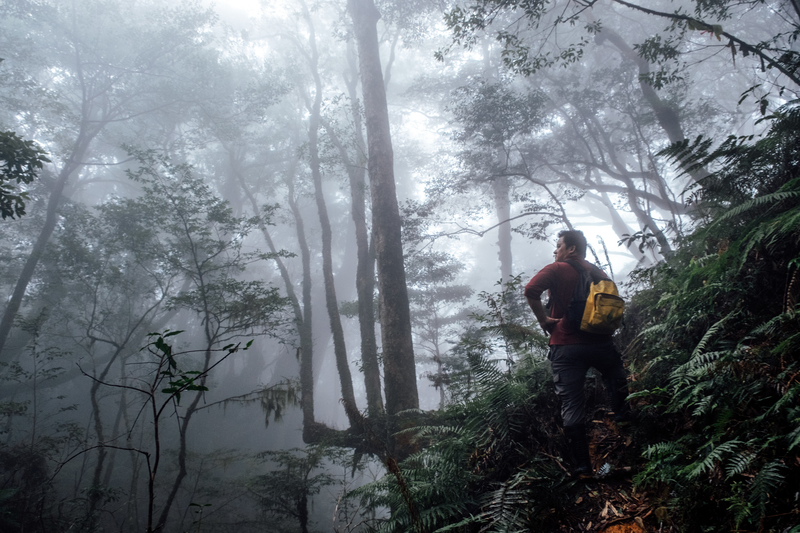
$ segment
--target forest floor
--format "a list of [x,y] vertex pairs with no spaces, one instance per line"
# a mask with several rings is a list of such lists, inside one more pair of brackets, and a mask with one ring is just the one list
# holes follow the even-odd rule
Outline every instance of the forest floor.
[[573,503],[565,511],[561,519],[560,531],[578,531],[612,533],[666,533],[670,531],[666,509],[660,505],[663,498],[636,488],[632,480],[638,468],[635,463],[639,458],[631,451],[632,432],[630,427],[625,427],[614,422],[609,412],[599,409],[588,426],[591,453],[595,474],[594,478],[582,479],[574,484],[570,492]]

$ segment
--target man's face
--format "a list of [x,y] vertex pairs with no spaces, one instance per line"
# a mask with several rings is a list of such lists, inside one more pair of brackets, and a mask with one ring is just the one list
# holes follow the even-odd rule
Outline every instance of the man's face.
[[555,261],[565,261],[569,258],[570,254],[575,252],[575,246],[567,247],[564,241],[563,237],[558,239],[556,249],[554,254],[555,256]]

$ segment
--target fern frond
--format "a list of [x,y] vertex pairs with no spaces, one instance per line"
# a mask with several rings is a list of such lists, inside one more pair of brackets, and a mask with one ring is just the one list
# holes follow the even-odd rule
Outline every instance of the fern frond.
[[792,405],[795,403],[795,399],[800,391],[800,384],[795,384],[788,390],[768,409],[761,415],[755,418],[758,421],[762,421],[778,412],[780,410],[787,405]]
[[716,463],[720,461],[725,454],[733,453],[738,447],[742,445],[741,441],[735,439],[723,443],[714,448],[703,460],[687,467],[689,469],[688,476],[691,479],[695,479],[709,471],[714,467]]
[[693,416],[698,417],[708,413],[712,411],[716,405],[716,395],[710,394],[704,397],[697,402],[694,410],[692,413]]
[[648,459],[661,458],[672,456],[676,456],[682,454],[676,442],[661,442],[648,446],[643,453],[644,457]]
[[796,424],[795,429],[790,432],[786,437],[789,442],[788,450],[790,451],[800,444],[800,408],[794,408],[791,412],[789,419]]
[[734,455],[729,459],[725,469],[726,477],[729,479],[746,471],[756,457],[756,454],[750,451],[744,451]]
[[758,507],[760,516],[766,515],[766,505],[771,494],[775,494],[784,481],[785,477],[782,471],[786,468],[782,463],[776,460],[764,465],[753,480],[748,497],[749,501]]
[[528,497],[525,490],[517,486],[516,480],[513,478],[504,482],[495,490],[487,493],[482,508],[483,512],[480,518],[487,523],[481,528],[481,532],[498,532],[527,531],[525,518],[528,501]]
[[669,325],[662,323],[650,327],[643,330],[636,337],[646,337],[650,335],[658,335],[663,334],[667,329]]
[[726,350],[714,351],[702,353],[699,353],[693,357],[690,361],[686,363],[687,370],[691,373],[700,375],[706,371],[709,367],[714,366],[722,357],[731,353],[730,351]]
[[480,521],[480,517],[469,514],[467,517],[455,523],[433,530],[433,533],[443,533],[463,528],[472,524],[478,523]]
[[788,313],[782,313],[755,327],[751,330],[746,338],[748,339],[761,336],[774,334],[779,328],[792,319],[792,316]]
[[699,355],[700,353],[705,351],[712,338],[717,334],[724,324],[734,313],[733,311],[712,325],[703,336],[693,351],[691,357],[693,358]]
[[727,211],[724,215],[720,216],[710,227],[714,226],[732,218],[739,218],[744,213],[752,209],[774,203],[795,198],[800,199],[800,191],[785,191],[759,196]]
[[665,156],[676,161],[682,170],[681,175],[689,174],[703,168],[708,164],[712,154],[710,150],[713,140],[700,135],[692,142],[688,139],[677,141],[660,151],[657,155],[661,156]]
[[[794,236],[792,240],[796,241],[800,235],[800,210],[793,210],[783,214],[777,218],[771,219],[759,225],[746,236],[740,254],[738,272],[745,265],[752,250],[763,246],[768,249],[773,249],[781,242]],[[800,191],[794,191],[796,194],[800,195]]]

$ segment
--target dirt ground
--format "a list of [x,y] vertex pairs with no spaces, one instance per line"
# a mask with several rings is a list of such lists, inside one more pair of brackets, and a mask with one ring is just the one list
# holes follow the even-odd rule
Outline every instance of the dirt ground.
[[588,426],[590,445],[595,477],[579,481],[573,488],[574,506],[567,510],[560,531],[580,531],[604,533],[668,533],[671,529],[666,522],[665,509],[660,507],[656,498],[646,492],[637,491],[632,481],[636,471],[636,457],[631,454],[630,428],[618,426],[608,414],[600,410]]

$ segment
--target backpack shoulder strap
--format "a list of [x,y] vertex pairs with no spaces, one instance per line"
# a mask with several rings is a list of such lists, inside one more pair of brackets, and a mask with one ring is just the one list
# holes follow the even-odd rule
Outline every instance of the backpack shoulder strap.
[[587,274],[593,283],[596,283],[601,280],[611,280],[607,276],[602,270],[595,266],[591,264],[591,268],[587,271],[582,264],[578,261],[570,260],[565,261],[577,271],[579,275]]
[[580,262],[572,260],[567,260],[563,262],[565,262],[574,268],[578,273],[578,274],[582,274],[585,272],[585,268],[580,264]]

